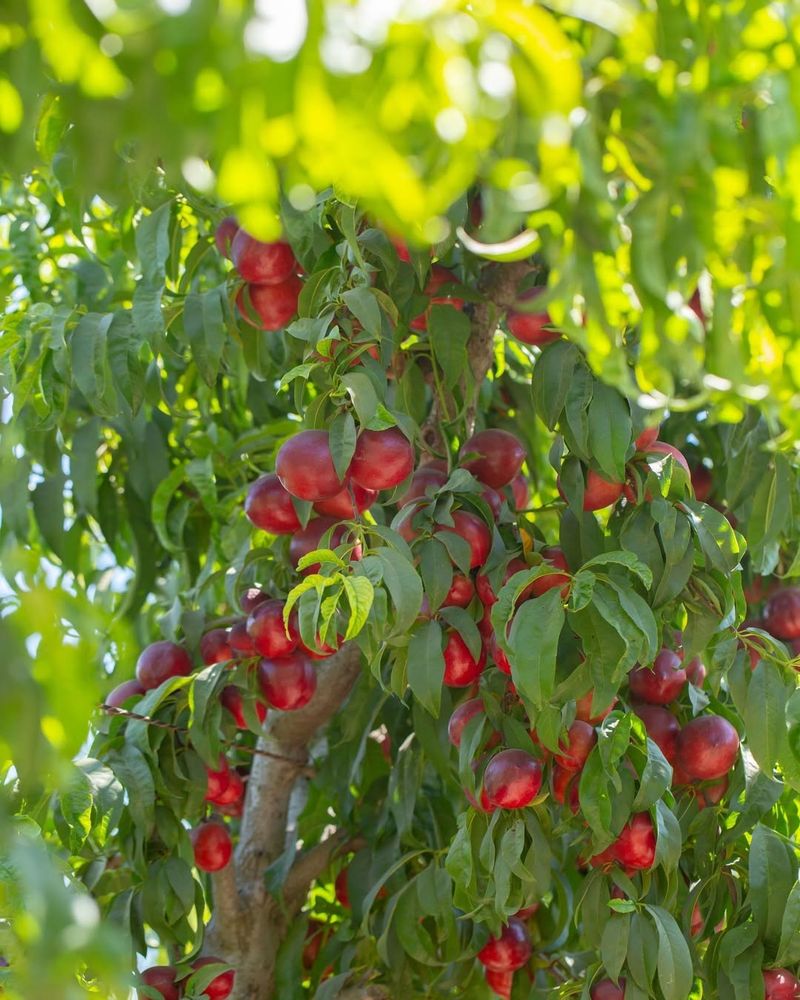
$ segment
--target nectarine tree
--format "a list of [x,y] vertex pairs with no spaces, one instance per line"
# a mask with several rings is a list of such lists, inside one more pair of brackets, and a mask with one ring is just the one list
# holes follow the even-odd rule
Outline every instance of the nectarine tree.
[[[277,53],[272,21],[242,5],[35,5],[0,26],[0,41],[23,79],[0,73],[0,132],[9,137],[9,175],[1,184],[5,317],[0,366],[6,387],[0,484],[6,682],[0,702],[0,989],[13,1000],[140,996],[149,1000],[618,997],[663,1000],[797,997],[800,931],[797,794],[800,789],[798,419],[795,67],[800,27],[781,6],[579,5],[558,15],[519,0],[425,6],[393,19],[331,4],[310,5],[306,35]],[[39,60],[47,72],[35,86],[25,76]]]

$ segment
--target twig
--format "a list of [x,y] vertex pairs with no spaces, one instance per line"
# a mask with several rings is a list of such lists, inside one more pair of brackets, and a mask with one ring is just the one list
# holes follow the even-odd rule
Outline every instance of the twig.
[[[283,755],[264,749],[260,746],[253,747],[228,741],[221,741],[222,746],[249,754],[269,757],[288,762],[298,771],[312,778],[316,773],[315,769],[305,764],[300,763],[296,758]],[[100,708],[108,714],[120,716],[143,722],[149,725],[182,734],[190,734],[190,729],[114,706],[102,704]]]

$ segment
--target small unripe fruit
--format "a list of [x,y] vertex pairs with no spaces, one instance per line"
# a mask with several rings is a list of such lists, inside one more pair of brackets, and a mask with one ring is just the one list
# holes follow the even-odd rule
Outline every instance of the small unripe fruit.
[[728,720],[720,716],[712,715],[704,715],[693,719],[683,727],[677,739],[676,762],[683,771],[695,780],[709,780],[719,778],[727,774],[735,762],[739,749],[739,738],[736,730]]
[[521,750],[509,749],[500,752],[491,759],[484,773],[483,786],[489,802],[499,808],[512,809],[522,808],[530,804],[536,797],[541,789],[542,779],[542,766],[538,760]]
[[232,854],[232,843],[227,828],[222,824],[215,821],[208,821],[193,829],[190,834],[194,850],[195,865],[200,869],[207,872],[214,872],[223,869],[230,861]]
[[193,669],[190,657],[183,647],[170,641],[160,641],[147,646],[139,656],[136,667],[136,676],[139,683],[146,691],[159,687],[163,682],[172,677],[189,675]]

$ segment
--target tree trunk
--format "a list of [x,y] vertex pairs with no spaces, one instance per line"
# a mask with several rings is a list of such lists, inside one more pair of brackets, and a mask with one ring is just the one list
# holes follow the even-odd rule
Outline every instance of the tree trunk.
[[[230,866],[213,876],[213,916],[206,932],[203,954],[217,956],[235,968],[236,978],[231,1000],[273,1000],[275,987],[274,974],[277,951],[291,921],[301,909],[310,886],[350,838],[343,834],[334,834],[329,839],[298,854],[283,884],[283,907],[265,890],[264,871],[285,851],[290,813],[296,813],[303,797],[297,781],[305,779],[309,761],[309,748],[320,728],[326,724],[347,699],[360,674],[360,650],[351,643],[319,666],[317,691],[308,706],[298,711],[271,715],[257,747],[263,753],[255,755],[249,779],[239,843]],[[380,993],[348,990],[344,991],[349,1000],[378,1000]]]

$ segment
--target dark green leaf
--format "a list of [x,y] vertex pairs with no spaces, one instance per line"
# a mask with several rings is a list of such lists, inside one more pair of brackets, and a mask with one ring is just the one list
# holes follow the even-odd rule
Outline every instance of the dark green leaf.
[[561,415],[579,356],[578,347],[566,340],[559,340],[545,348],[535,363],[532,380],[533,403],[538,415],[550,430],[554,429]]
[[436,621],[431,620],[423,623],[414,633],[409,644],[407,665],[409,686],[414,694],[432,715],[438,716],[439,712],[444,671],[442,629]]
[[631,420],[629,406],[623,397],[615,390],[600,382],[595,382],[593,394],[588,410],[589,425],[588,434],[588,446],[593,457],[599,465],[602,472],[610,479],[618,482],[624,480],[626,455],[631,443]]

